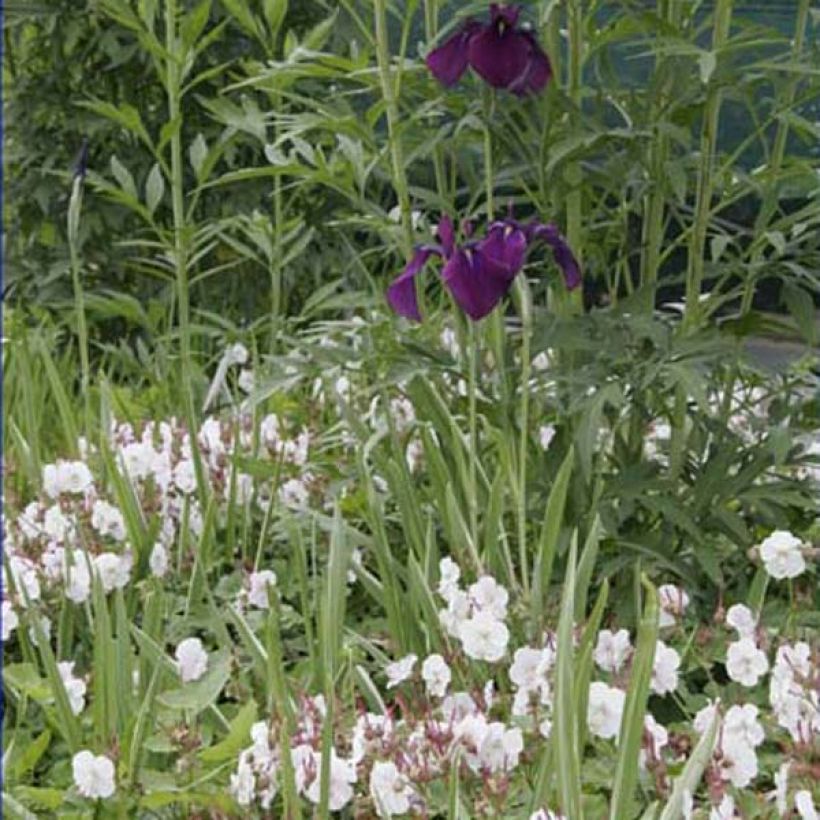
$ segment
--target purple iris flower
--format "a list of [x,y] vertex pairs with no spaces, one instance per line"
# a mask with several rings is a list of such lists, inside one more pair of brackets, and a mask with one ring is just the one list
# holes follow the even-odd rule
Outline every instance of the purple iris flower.
[[403,271],[387,289],[387,301],[398,314],[417,321],[421,320],[414,280],[421,272],[432,255],[446,260],[440,276],[459,305],[471,319],[478,320],[489,314],[505,296],[523,266],[528,245],[540,239],[551,246],[555,260],[563,272],[566,287],[571,290],[581,283],[580,267],[565,239],[554,225],[535,222],[524,226],[512,219],[494,222],[483,239],[456,246],[452,220],[445,214],[438,226],[437,233],[441,244],[420,246]]
[[490,86],[510,91],[520,96],[541,91],[552,77],[550,61],[531,32],[518,27],[519,6],[491,3],[490,8],[490,22],[484,24],[469,19],[446,41],[427,55],[426,64],[436,78],[447,87],[454,85],[461,77],[469,64]]

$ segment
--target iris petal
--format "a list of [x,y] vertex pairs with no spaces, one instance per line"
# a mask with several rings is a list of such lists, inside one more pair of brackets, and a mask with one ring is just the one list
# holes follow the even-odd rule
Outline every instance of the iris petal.
[[415,278],[421,271],[431,255],[442,256],[441,250],[435,247],[423,246],[417,249],[413,257],[402,272],[387,289],[386,297],[388,302],[397,314],[416,321],[421,321],[415,285]]
[[520,96],[541,91],[547,84],[552,76],[552,69],[548,58],[533,35],[525,32],[522,36],[529,42],[529,54],[524,72],[508,87],[510,91]]
[[490,313],[507,293],[514,277],[510,275],[510,269],[506,266],[498,263],[475,247],[471,249],[459,249],[446,264],[442,272],[443,279],[458,304],[470,318],[477,321]]
[[471,38],[481,26],[474,21],[469,21],[440,46],[429,53],[424,61],[436,79],[446,87],[450,87],[458,81],[466,70],[468,63],[469,42]]
[[470,39],[468,53],[470,65],[487,83],[496,88],[508,88],[526,72],[530,47],[525,35],[513,29],[505,29],[501,34],[493,26],[485,26]]
[[525,233],[513,224],[503,223],[494,223],[490,228],[486,238],[479,243],[478,248],[481,252],[501,268],[506,268],[509,272],[509,278],[511,281],[523,266],[527,245],[527,239]]
[[528,237],[542,239],[551,246],[555,261],[562,270],[566,286],[570,291],[581,284],[582,278],[580,266],[565,238],[553,224],[546,224],[537,223],[527,226]]
[[452,254],[455,246],[455,234],[452,220],[449,216],[445,214],[441,218],[437,228],[437,235],[442,245],[445,258],[449,258]]

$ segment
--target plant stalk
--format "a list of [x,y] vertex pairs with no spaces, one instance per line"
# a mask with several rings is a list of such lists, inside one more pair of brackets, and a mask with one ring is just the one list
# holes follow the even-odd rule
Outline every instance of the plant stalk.
[[83,195],[83,176],[79,172],[74,178],[68,212],[67,229],[76,319],[81,371],[81,390],[84,406],[83,432],[87,437],[90,431],[91,415],[90,394],[90,364],[88,334],[81,277],[81,267],[79,241],[79,226]]
[[[761,235],[771,219],[776,209],[778,200],[778,179],[784,158],[789,129],[788,119],[781,117],[778,122],[769,164],[770,182],[756,220],[753,234],[756,238]],[[809,13],[809,0],[798,0],[797,17],[791,55],[792,61],[799,62],[803,51]],[[752,307],[755,290],[754,272],[758,267],[763,257],[763,244],[758,244],[749,267],[751,272],[745,283],[741,302],[740,315],[746,315]],[[799,77],[795,77],[788,82],[783,97],[778,106],[784,113],[790,109],[794,103]]]
[[403,237],[402,249],[407,259],[411,257],[414,243],[413,238],[412,219],[408,186],[404,166],[403,154],[398,132],[399,116],[394,83],[391,76],[390,57],[386,16],[386,0],[373,0],[376,33],[377,59],[381,85],[385,105],[388,130],[388,142],[393,168],[393,184],[397,197],[400,211]]
[[[704,273],[704,257],[714,180],[715,157],[719,119],[722,96],[722,88],[712,76],[707,92],[700,144],[700,165],[697,184],[696,205],[693,228],[688,251],[688,262],[686,284],[686,300],[684,325],[691,327],[699,324],[701,313],[700,297]],[[712,39],[712,51],[717,57],[728,40],[732,15],[733,0],[717,0],[714,16]]]
[[[568,19],[569,55],[567,71],[567,90],[573,109],[571,115],[575,130],[580,130],[580,115],[582,103],[583,45],[583,19],[582,0],[568,0]],[[566,201],[567,219],[567,239],[579,263],[583,266],[582,217],[582,170],[579,162],[574,162],[567,168],[566,177],[571,187]],[[567,301],[571,312],[577,313],[582,311],[583,301],[582,288],[567,295]]]

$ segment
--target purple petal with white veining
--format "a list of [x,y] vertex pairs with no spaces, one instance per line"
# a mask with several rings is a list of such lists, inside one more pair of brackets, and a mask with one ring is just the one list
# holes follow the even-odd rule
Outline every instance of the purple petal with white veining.
[[494,262],[499,268],[503,268],[509,271],[508,277],[511,281],[520,270],[523,265],[527,246],[526,234],[513,223],[503,222],[496,222],[491,226],[485,239],[478,244],[478,250]]
[[499,264],[476,247],[466,249],[459,249],[447,263],[442,272],[442,276],[454,299],[470,318],[476,321],[489,314],[501,300],[508,291],[512,281],[508,267]]
[[429,246],[424,246],[417,249],[413,257],[402,272],[387,289],[386,296],[388,302],[397,314],[416,321],[421,321],[415,285],[415,277],[420,273],[430,256],[443,256],[440,248]]

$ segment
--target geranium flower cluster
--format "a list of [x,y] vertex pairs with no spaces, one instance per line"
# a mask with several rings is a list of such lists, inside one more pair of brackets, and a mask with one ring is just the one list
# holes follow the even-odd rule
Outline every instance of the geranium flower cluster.
[[[4,641],[9,639],[19,624],[19,610],[41,600],[44,594],[56,589],[72,602],[80,605],[90,598],[93,578],[98,577],[105,594],[125,587],[133,580],[135,556],[123,513],[104,484],[96,480],[92,468],[101,457],[81,441],[84,459],[58,461],[43,467],[41,494],[18,512],[4,518],[4,546],[8,561],[3,570],[2,624]],[[306,468],[311,435],[304,429],[288,436],[284,423],[275,414],[262,418],[256,431],[251,416],[239,414],[227,419],[208,417],[197,432],[196,441],[205,489],[217,502],[221,515],[230,500],[243,504],[253,501],[262,512],[273,502],[300,509],[309,503],[312,477]],[[177,420],[146,423],[139,434],[129,423],[113,424],[108,442],[114,463],[130,486],[144,522],[155,521],[158,535],[149,555],[148,567],[153,576],[164,577],[170,568],[170,556],[184,526],[196,538],[204,528],[191,436]],[[238,455],[270,460],[278,464],[282,476],[274,499],[266,486],[258,486],[251,476],[232,467]],[[249,580],[249,601],[263,609],[264,587],[276,577],[254,573]],[[43,624],[47,635],[50,625],[46,619]]]

